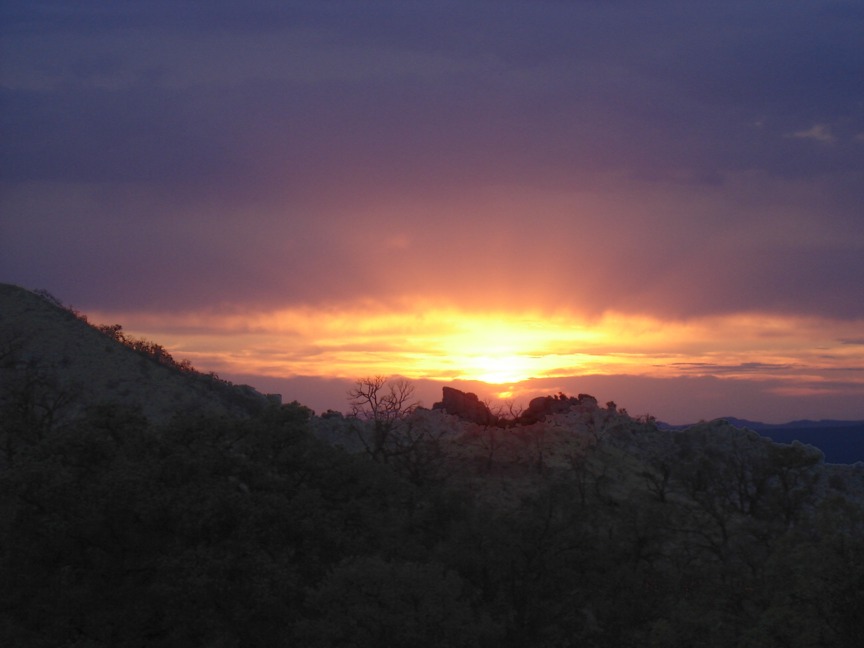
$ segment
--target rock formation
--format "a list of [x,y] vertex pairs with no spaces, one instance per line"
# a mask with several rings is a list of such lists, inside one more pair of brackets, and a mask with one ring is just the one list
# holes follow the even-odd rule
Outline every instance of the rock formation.
[[491,412],[487,405],[481,402],[476,394],[463,392],[454,388],[444,386],[442,389],[443,393],[441,402],[434,403],[432,410],[442,410],[449,414],[457,416],[465,420],[484,425],[494,425],[498,423],[498,417]]
[[580,394],[576,397],[569,397],[560,392],[557,396],[547,396],[534,398],[529,403],[528,407],[519,418],[518,423],[527,425],[544,420],[547,415],[569,412],[574,409],[581,412],[593,411],[599,407],[596,398],[587,394]]
[[442,389],[442,401],[433,405],[432,410],[442,410],[461,419],[483,425],[509,426],[514,424],[521,425],[530,425],[545,420],[546,416],[574,411],[583,412],[591,412],[599,408],[595,397],[587,394],[580,394],[576,397],[569,397],[562,393],[555,396],[543,396],[532,399],[527,408],[516,420],[506,419],[495,415],[486,404],[480,401],[476,394],[465,392],[445,385]]

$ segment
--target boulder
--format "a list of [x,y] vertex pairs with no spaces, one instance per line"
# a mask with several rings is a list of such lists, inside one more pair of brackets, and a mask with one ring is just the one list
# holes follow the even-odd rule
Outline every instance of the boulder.
[[465,420],[484,425],[495,425],[499,419],[489,410],[488,406],[480,401],[476,394],[463,392],[454,388],[443,386],[442,391],[442,401],[433,405],[433,410],[442,410],[449,414],[457,416]]
[[597,399],[589,394],[581,394],[577,397],[569,397],[560,392],[557,396],[543,396],[532,399],[527,408],[520,417],[518,423],[528,425],[545,420],[546,416],[554,414],[564,413],[575,410],[581,412],[587,412],[597,409]]

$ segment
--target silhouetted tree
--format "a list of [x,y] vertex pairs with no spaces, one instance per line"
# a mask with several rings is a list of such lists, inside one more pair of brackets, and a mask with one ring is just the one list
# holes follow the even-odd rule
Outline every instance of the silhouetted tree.
[[387,462],[393,454],[404,451],[403,444],[395,438],[398,431],[406,426],[406,421],[419,404],[413,399],[415,386],[405,379],[388,379],[382,376],[359,378],[348,393],[352,417],[369,425],[367,426],[354,426],[354,431],[363,444],[368,454],[376,461]]

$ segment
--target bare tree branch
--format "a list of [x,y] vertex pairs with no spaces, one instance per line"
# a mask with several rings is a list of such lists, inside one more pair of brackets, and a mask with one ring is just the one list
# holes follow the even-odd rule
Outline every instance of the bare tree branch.
[[354,418],[369,423],[371,427],[371,438],[367,438],[362,429],[355,427],[355,431],[369,454],[377,461],[387,462],[389,456],[401,450],[398,443],[394,443],[394,433],[414,411],[419,404],[413,399],[415,389],[413,384],[405,379],[390,380],[382,376],[360,378],[348,392],[351,414]]

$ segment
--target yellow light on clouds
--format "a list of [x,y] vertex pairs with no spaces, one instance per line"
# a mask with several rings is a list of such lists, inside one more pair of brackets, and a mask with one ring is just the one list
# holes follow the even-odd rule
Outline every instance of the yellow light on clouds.
[[515,386],[530,379],[595,374],[622,374],[661,377],[709,375],[741,379],[771,378],[789,381],[791,390],[800,379],[829,381],[828,376],[856,382],[864,380],[858,367],[864,366],[864,344],[846,344],[842,340],[859,339],[862,323],[748,314],[677,321],[609,312],[599,319],[587,319],[571,313],[468,312],[434,305],[410,304],[392,308],[360,303],[349,307],[283,309],[270,312],[223,314],[96,314],[94,321],[133,323],[128,332],[160,342],[180,359],[188,358],[201,370],[277,377],[310,376],[353,379],[366,375],[394,375],[443,381],[475,380],[502,386],[501,394],[517,395]]

